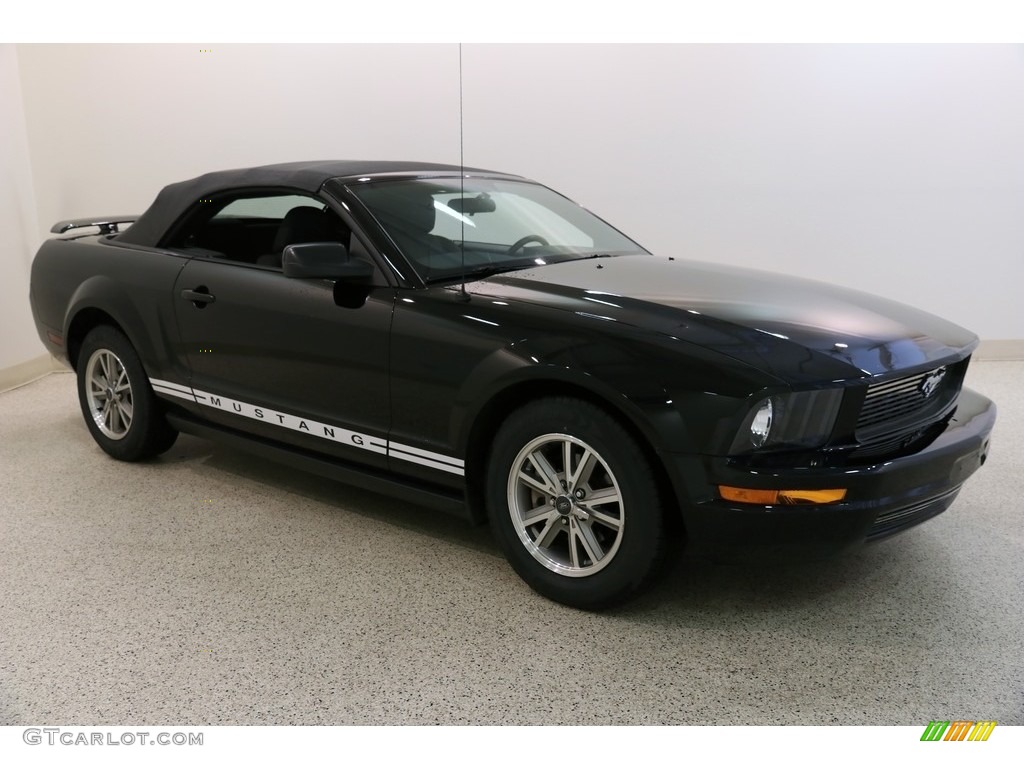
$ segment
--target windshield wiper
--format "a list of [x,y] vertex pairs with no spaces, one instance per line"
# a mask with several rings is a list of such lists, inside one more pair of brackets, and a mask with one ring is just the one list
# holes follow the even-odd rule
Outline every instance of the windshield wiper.
[[582,260],[604,258],[612,258],[620,256],[630,255],[638,252],[617,251],[617,252],[600,251],[596,252],[566,255],[567,257],[559,260],[566,261]]
[[543,256],[544,263],[538,263],[536,259],[531,259],[527,263],[519,262],[481,265],[458,272],[427,279],[428,284],[463,279],[483,279],[501,273],[527,269],[579,260],[610,258],[627,254],[623,252],[593,252],[589,253],[568,254],[562,253]]
[[522,270],[538,266],[533,262],[525,264],[520,264],[488,265],[471,268],[453,274],[449,274],[428,279],[427,282],[431,283],[467,279],[484,279],[493,275],[513,271]]

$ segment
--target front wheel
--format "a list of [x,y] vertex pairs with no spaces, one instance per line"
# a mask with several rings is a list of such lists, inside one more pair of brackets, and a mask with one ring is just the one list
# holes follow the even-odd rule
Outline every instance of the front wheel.
[[487,486],[488,515],[495,534],[513,568],[535,590],[553,600],[579,608],[597,609],[624,601],[644,588],[657,572],[666,551],[664,515],[655,479],[638,443],[616,420],[590,402],[569,398],[551,398],[532,402],[510,415],[496,435],[488,469]]
[[83,341],[77,370],[79,400],[88,429],[99,446],[108,454],[122,461],[135,461],[151,457],[170,449],[178,434],[164,419],[137,354],[128,339],[116,328],[104,325],[92,329]]

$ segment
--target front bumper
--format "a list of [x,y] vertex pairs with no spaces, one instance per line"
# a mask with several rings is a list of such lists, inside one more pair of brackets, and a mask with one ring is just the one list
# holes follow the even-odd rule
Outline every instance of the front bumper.
[[[671,456],[690,550],[728,559],[758,560],[813,559],[826,557],[901,531],[941,513],[951,505],[965,480],[986,461],[997,407],[988,399],[966,388],[961,391],[957,409],[944,431],[928,446],[915,454],[856,468],[751,469],[738,467],[721,457]],[[718,484],[757,489],[811,489],[844,488],[849,490],[843,502],[823,505],[763,506],[723,501],[716,491]]]

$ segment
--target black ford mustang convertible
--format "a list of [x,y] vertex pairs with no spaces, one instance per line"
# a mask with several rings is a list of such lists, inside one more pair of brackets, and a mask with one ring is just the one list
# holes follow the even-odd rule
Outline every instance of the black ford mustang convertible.
[[892,301],[812,281],[652,254],[600,219],[544,186],[519,177],[461,167],[385,162],[316,162],[217,172],[166,187],[142,216],[80,218],[57,224],[32,266],[31,303],[40,336],[51,352],[75,368],[84,420],[100,448],[119,460],[136,461],[167,451],[179,432],[216,438],[327,476],[490,523],[512,566],[536,591],[569,605],[595,609],[628,598],[649,583],[678,535],[692,550],[744,557],[821,557],[906,529],[949,508],[962,484],[985,461],[996,407],[961,384],[977,337],[958,326]]

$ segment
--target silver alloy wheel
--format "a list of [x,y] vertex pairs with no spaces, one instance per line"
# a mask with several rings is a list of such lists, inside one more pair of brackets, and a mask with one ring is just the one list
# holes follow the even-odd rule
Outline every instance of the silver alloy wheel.
[[567,434],[551,433],[536,437],[524,446],[512,463],[507,486],[508,509],[519,539],[534,558],[551,571],[568,577],[585,577],[600,571],[612,561],[621,544],[625,520],[625,509],[619,485],[608,465],[596,450],[580,439]]
[[94,351],[86,364],[85,378],[86,396],[90,415],[103,435],[113,440],[120,440],[127,435],[132,422],[133,412],[133,399],[131,385],[127,372],[121,360],[110,350],[101,348]]

